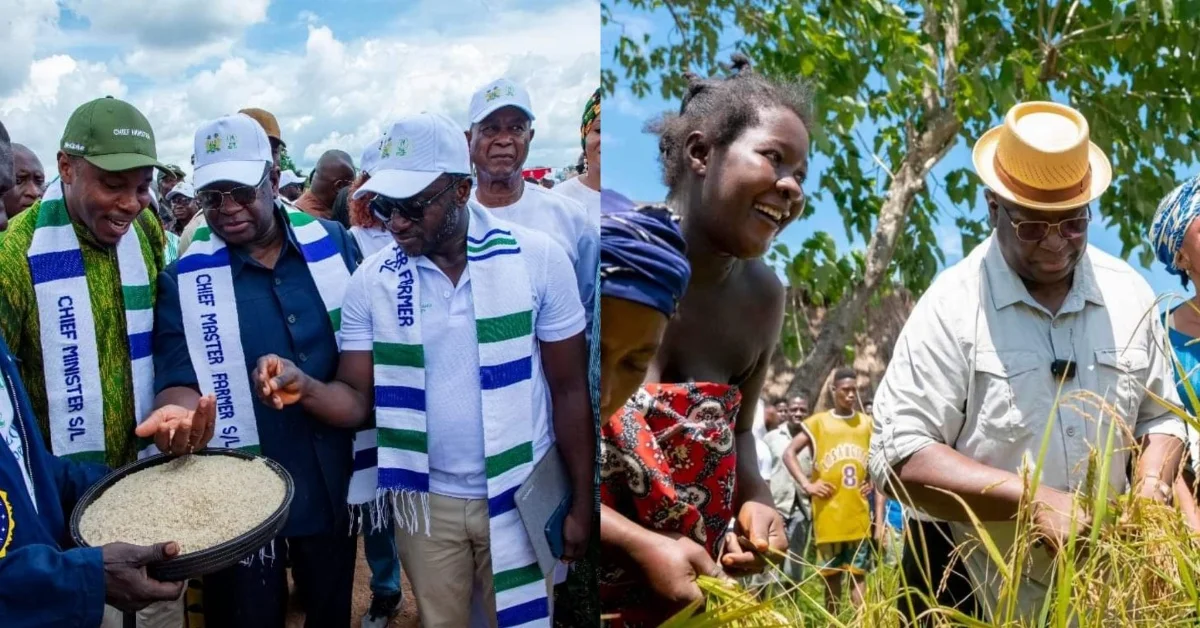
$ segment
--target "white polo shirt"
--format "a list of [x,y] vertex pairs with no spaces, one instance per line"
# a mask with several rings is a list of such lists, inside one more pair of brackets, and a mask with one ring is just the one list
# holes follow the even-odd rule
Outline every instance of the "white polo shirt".
[[[421,291],[422,342],[425,349],[426,422],[431,493],[466,499],[486,499],[487,493],[477,336],[469,267],[455,286],[434,263],[423,257],[415,260]],[[551,420],[551,397],[543,374],[538,341],[555,342],[570,338],[584,331],[585,318],[576,287],[576,279],[565,252],[545,234],[516,226],[512,231],[517,236],[530,276],[535,336],[532,349],[532,438],[535,461],[540,459],[554,442]],[[342,305],[342,351],[371,351],[375,337],[370,304],[371,285],[388,255],[389,246],[365,261],[352,276]]]

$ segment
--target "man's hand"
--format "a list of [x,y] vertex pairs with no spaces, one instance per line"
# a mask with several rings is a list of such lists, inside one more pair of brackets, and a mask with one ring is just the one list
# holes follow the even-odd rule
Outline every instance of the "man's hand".
[[824,480],[818,480],[814,482],[805,482],[802,486],[810,496],[826,499],[832,498],[836,491],[833,485]]
[[144,421],[136,427],[135,434],[142,438],[153,438],[156,446],[162,452],[174,455],[184,455],[205,447],[214,435],[215,419],[215,396],[209,395],[199,399],[196,409],[192,411],[177,405],[166,405],[156,410]]
[[719,576],[719,569],[704,547],[686,537],[647,530],[649,540],[640,544],[636,550],[631,551],[630,556],[644,571],[647,581],[654,593],[670,606],[673,613],[704,597],[696,582],[698,576]]
[[180,582],[170,583],[162,582],[149,578],[146,571],[146,565],[161,562],[178,554],[180,550],[175,542],[158,544],[149,547],[120,543],[113,543],[101,547],[105,580],[105,603],[125,612],[138,611],[155,602],[177,600],[181,595],[186,583]]
[[585,556],[591,529],[591,523],[593,512],[593,505],[591,501],[573,504],[564,520],[563,533],[563,552],[562,561],[567,562],[578,560]]
[[[740,573],[759,573],[766,567],[766,555],[778,552],[786,553],[788,546],[783,519],[774,507],[757,501],[747,501],[742,506],[736,518],[734,532],[726,534],[725,553],[722,559],[722,566],[728,571]],[[751,547],[743,547],[737,538],[740,534],[751,542]]]
[[1081,507],[1075,505],[1072,494],[1044,487],[1039,489],[1033,503],[1033,521],[1035,533],[1041,536],[1055,553],[1065,546],[1073,528],[1077,535],[1081,535],[1089,529],[1091,523],[1090,519]]
[[308,376],[304,373],[292,362],[273,354],[269,354],[259,358],[256,368],[252,374],[251,380],[262,403],[277,410],[299,402],[304,395]]

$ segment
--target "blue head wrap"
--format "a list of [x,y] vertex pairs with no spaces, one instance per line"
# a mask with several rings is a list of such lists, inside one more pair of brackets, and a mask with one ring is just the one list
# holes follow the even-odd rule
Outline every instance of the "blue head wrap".
[[601,192],[601,214],[631,211],[635,209],[635,204],[622,194],[613,190],[604,188]]
[[1193,177],[1176,188],[1161,201],[1154,216],[1150,231],[1150,238],[1158,260],[1164,264],[1170,273],[1181,277],[1184,287],[1188,281],[1187,274],[1176,265],[1176,258],[1183,245],[1185,235],[1193,220],[1200,216],[1200,177]]
[[601,295],[625,299],[642,304],[662,312],[669,317],[674,314],[678,300],[682,297],[690,277],[690,265],[686,255],[686,245],[678,225],[678,218],[666,207],[645,207],[638,210],[601,214]]

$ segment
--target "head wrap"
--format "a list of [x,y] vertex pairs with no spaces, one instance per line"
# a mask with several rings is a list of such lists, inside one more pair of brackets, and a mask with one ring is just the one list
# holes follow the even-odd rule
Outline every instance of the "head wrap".
[[1170,273],[1181,277],[1184,287],[1188,282],[1187,274],[1176,265],[1176,258],[1183,245],[1185,235],[1193,220],[1200,216],[1200,177],[1193,177],[1176,188],[1161,201],[1154,216],[1150,231],[1150,238],[1158,260],[1164,264]]
[[595,120],[600,114],[600,107],[601,91],[598,87],[587,102],[582,116],[581,133],[581,143],[586,150],[586,138]]
[[631,211],[635,209],[635,203],[620,193],[610,189],[602,189],[601,194],[601,213],[604,214]]
[[686,255],[686,245],[678,225],[678,218],[666,207],[652,206],[632,211],[603,214],[601,218],[601,295],[624,299],[645,305],[672,316],[690,278],[690,265]]

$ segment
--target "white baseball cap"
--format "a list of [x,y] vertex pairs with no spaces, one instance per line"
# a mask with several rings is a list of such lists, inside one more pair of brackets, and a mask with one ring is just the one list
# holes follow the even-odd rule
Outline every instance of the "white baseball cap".
[[170,201],[173,197],[181,195],[191,199],[195,199],[195,192],[192,184],[186,181],[181,181],[176,184],[166,196],[166,200]]
[[360,160],[361,170],[369,175],[373,174],[380,161],[381,148],[387,137],[386,133],[367,145],[363,151]]
[[371,192],[388,198],[405,199],[420,193],[441,175],[446,173],[469,175],[472,170],[468,147],[464,134],[453,121],[441,114],[423,113],[397,120],[391,127],[380,145],[380,158],[367,182],[354,193],[354,199]]
[[303,184],[305,180],[294,172],[290,170],[284,170],[281,174],[279,183],[279,187],[282,188],[294,184]]
[[193,178],[195,189],[201,189],[218,181],[229,181],[248,186],[254,186],[262,180],[266,166],[274,162],[268,137],[260,124],[249,116],[241,113],[223,117],[204,125],[197,131],[194,142],[195,166]]
[[482,122],[488,115],[501,108],[509,106],[516,107],[524,112],[531,121],[535,120],[528,92],[522,87],[507,79],[500,78],[482,87],[473,94],[469,112],[471,125]]

